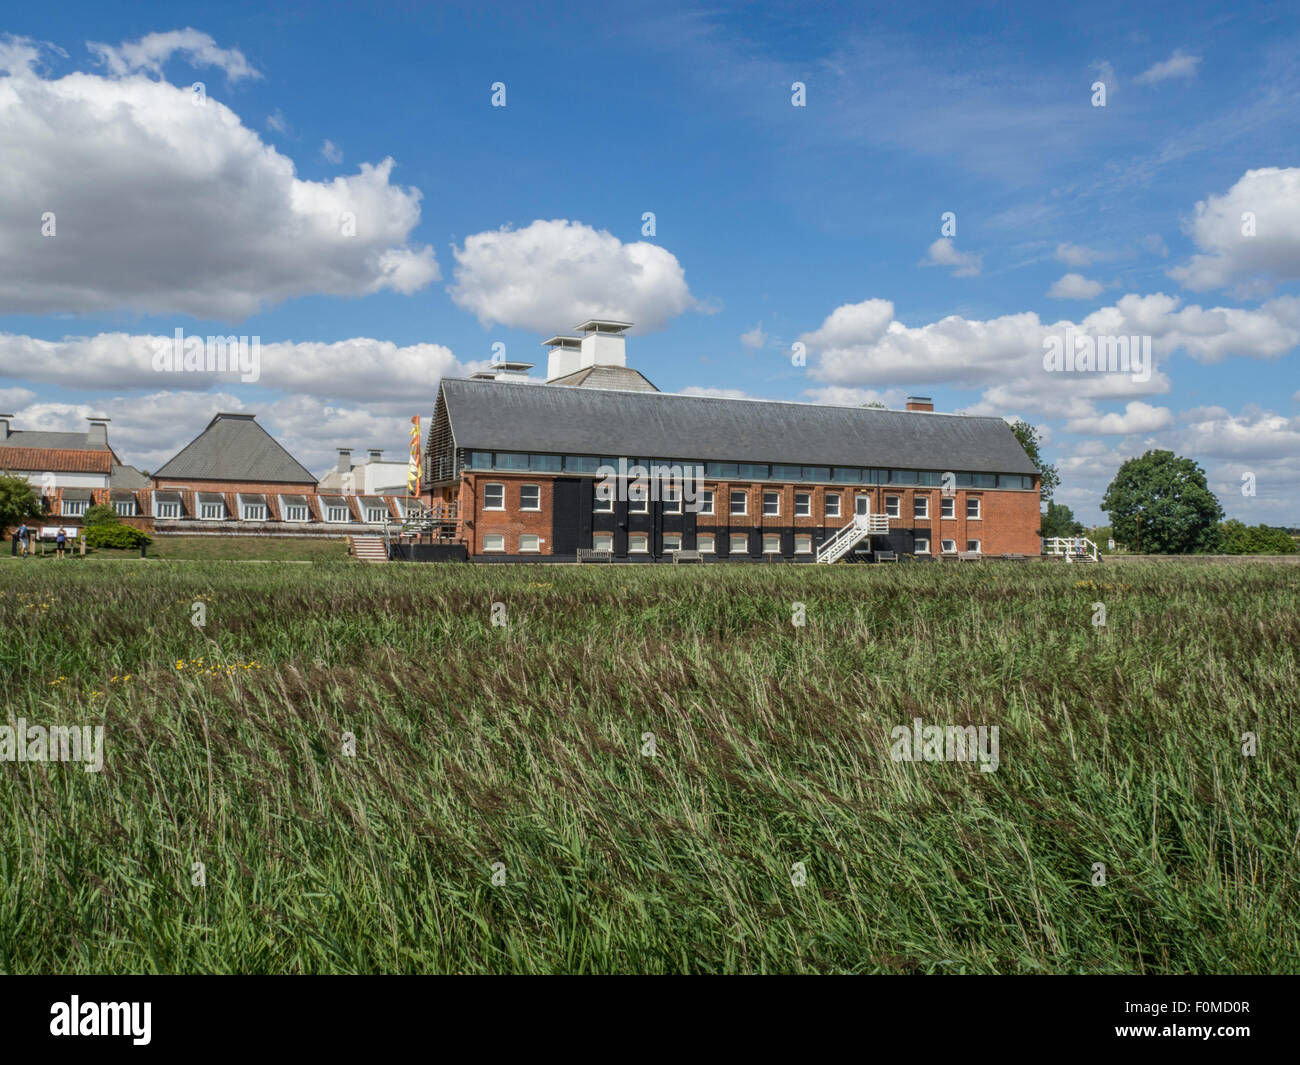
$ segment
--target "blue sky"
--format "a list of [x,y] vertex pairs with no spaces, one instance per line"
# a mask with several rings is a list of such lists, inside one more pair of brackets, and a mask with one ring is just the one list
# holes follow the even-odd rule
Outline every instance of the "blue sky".
[[[250,5],[75,4],[7,12],[0,42],[0,403],[21,428],[79,428],[90,413],[113,417],[110,437],[127,460],[154,469],[221,409],[250,409],[314,470],[329,467],[335,446],[404,448],[406,417],[430,412],[439,376],[468,373],[504,342],[509,357],[545,364],[541,340],[595,314],[637,321],[627,357],[661,388],[845,404],[931,394],[938,410],[1020,416],[1044,428],[1064,479],[1058,496],[1088,522],[1120,461],[1164,446],[1202,461],[1230,517],[1300,526],[1300,380],[1300,70],[1297,13],[1285,4],[1020,6],[717,5],[706,8],[661,3],[572,5],[545,15],[528,5],[304,5],[280,12]],[[1126,374],[1048,373],[1042,366],[1043,338],[1071,323],[1087,336],[1151,335],[1156,369],[1147,382]],[[261,379],[213,373],[158,374],[151,365],[152,337],[184,333],[260,336]],[[804,83],[806,107],[792,106],[793,83]],[[943,212],[955,213],[955,236],[941,233]],[[794,342],[806,348],[806,366],[791,365]],[[1255,475],[1256,496],[1241,494],[1244,473]],[[496,82],[505,84],[505,107],[491,106]]]

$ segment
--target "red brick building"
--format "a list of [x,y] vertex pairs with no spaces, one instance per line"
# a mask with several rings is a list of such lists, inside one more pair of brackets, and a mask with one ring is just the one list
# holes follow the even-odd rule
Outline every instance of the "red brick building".
[[[426,447],[424,481],[429,500],[458,514],[460,536],[471,559],[575,559],[581,551],[606,551],[619,560],[669,561],[678,551],[699,551],[704,559],[737,560],[833,561],[843,558],[1039,555],[1039,486],[1036,469],[1003,419],[934,413],[931,402],[915,397],[904,411],[663,394],[624,363],[623,323],[592,321],[580,327],[581,337],[552,337],[548,384],[524,378],[517,363],[504,372],[441,382]],[[699,472],[673,490],[637,499],[637,467]]]

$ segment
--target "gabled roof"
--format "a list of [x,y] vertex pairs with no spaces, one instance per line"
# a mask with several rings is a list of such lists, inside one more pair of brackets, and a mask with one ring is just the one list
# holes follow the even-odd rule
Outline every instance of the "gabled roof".
[[[45,447],[20,445],[14,446],[7,444],[0,446],[0,470],[98,473],[109,474],[113,465],[113,454],[107,449]],[[10,435],[10,441],[15,436],[29,437],[37,435],[58,436],[78,434],[50,434],[20,433]]]
[[456,447],[468,449],[567,453],[602,456],[831,466],[838,465],[1034,475],[1035,467],[1003,419],[814,404],[688,396],[660,393],[528,385],[444,378],[438,403],[445,404]]
[[594,365],[551,380],[546,384],[573,387],[659,392],[657,388],[637,370],[627,367]]
[[153,474],[154,478],[263,482],[315,485],[317,479],[257,423],[253,414],[218,413],[203,432]]

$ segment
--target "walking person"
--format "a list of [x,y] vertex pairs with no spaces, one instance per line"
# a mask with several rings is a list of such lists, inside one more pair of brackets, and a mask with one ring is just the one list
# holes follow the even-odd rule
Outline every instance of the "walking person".
[[56,538],[56,558],[63,558],[64,552],[66,546],[67,536],[66,529],[61,526],[58,530]]
[[27,556],[30,532],[24,521],[19,527],[16,534],[19,544],[20,559]]

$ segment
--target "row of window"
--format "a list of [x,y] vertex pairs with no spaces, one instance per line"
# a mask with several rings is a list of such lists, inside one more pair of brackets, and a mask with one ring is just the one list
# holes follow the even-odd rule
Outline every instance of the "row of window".
[[[504,511],[506,507],[506,485],[499,483],[489,483],[484,486],[484,511]],[[519,485],[519,511],[540,511],[540,485]],[[763,491],[762,496],[762,516],[778,518],[781,514],[782,491]],[[684,511],[681,490],[664,488],[662,501],[664,514],[680,514]],[[747,516],[749,493],[744,490],[731,490],[729,502],[729,515]],[[812,517],[812,492],[795,492],[794,497],[794,517]],[[715,515],[715,491],[703,488],[699,493],[697,514]],[[840,493],[827,492],[825,496],[825,517],[842,518]],[[597,485],[593,510],[597,513],[612,513],[614,509],[612,494],[603,493]],[[930,498],[919,494],[913,500],[913,518],[927,520],[930,516]],[[640,497],[628,499],[629,514],[649,513],[649,500],[642,492]],[[966,502],[966,517],[975,521],[982,518],[980,497],[967,497]],[[886,515],[891,518],[901,518],[901,497],[886,495]],[[956,499],[946,495],[941,500],[941,519],[955,519]]]
[[[628,554],[650,554],[649,533],[628,533]],[[483,553],[504,553],[506,549],[506,536],[498,533],[484,535],[482,549]],[[731,533],[728,539],[730,554],[745,555],[749,554],[749,535],[742,533]],[[523,534],[518,537],[518,553],[540,553],[541,543],[540,536],[533,534]],[[807,534],[796,534],[794,538],[794,554],[805,555],[813,553],[813,537]],[[593,549],[613,552],[614,548],[614,535],[608,532],[598,532],[593,535]],[[666,533],[662,537],[662,552],[668,554],[682,550],[682,534]],[[716,553],[716,534],[702,533],[697,535],[697,551],[708,554]],[[763,554],[782,554],[780,534],[763,534]],[[929,538],[917,538],[914,542],[913,553],[920,555],[931,554]],[[957,553],[956,540],[942,539],[941,552],[946,554]],[[981,540],[966,540],[966,551],[981,552]]]
[[[703,467],[705,477],[712,479],[731,479],[834,482],[860,484],[892,484],[940,487],[943,483],[944,472],[929,470],[906,470],[848,467],[827,467],[636,458],[624,458],[627,468],[640,465],[648,472],[652,466]],[[471,451],[466,454],[467,469],[595,475],[602,465],[620,469],[620,458],[610,457],[504,452]],[[1032,489],[1034,477],[1023,475],[972,473],[954,473],[956,487]]]
[[[199,506],[199,520],[226,520],[227,508],[223,502],[202,502]],[[240,506],[240,521],[268,521],[268,506],[250,503]],[[311,517],[309,507],[305,505],[284,505],[281,510],[285,522],[308,522]],[[180,519],[182,515],[181,503],[160,501],[155,506],[155,517],[159,519]],[[354,520],[348,507],[327,506],[322,509],[327,523],[347,523]],[[78,517],[85,515],[88,505],[85,500],[63,500],[61,508],[61,516]],[[384,507],[366,506],[364,510],[366,522],[372,524],[386,523],[391,520],[390,512]],[[119,501],[113,505],[120,516],[138,516],[134,501]]]

